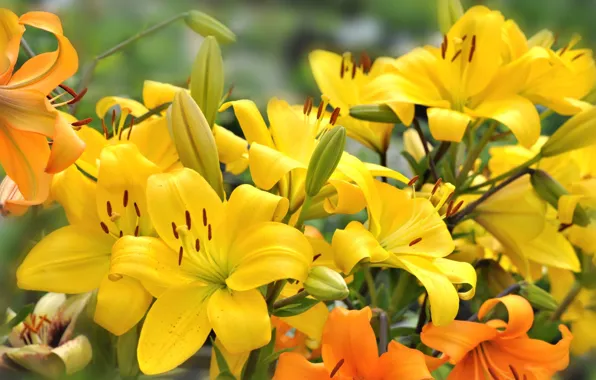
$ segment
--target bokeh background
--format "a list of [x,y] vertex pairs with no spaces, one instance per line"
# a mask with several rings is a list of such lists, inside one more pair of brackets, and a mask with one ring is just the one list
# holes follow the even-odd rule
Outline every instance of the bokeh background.
[[[226,87],[234,86],[232,99],[251,98],[263,110],[269,98],[275,96],[301,104],[308,94],[318,100],[319,94],[308,64],[308,52],[316,47],[336,51],[368,52],[372,56],[397,56],[420,44],[439,43],[441,37],[437,29],[435,0],[200,0],[1,0],[0,6],[11,9],[18,14],[33,10],[45,10],[58,14],[62,20],[65,32],[78,50],[81,68],[99,54],[144,29],[182,12],[194,9],[208,13],[229,26],[237,35],[237,43],[222,47],[225,65]],[[95,104],[100,98],[110,95],[125,96],[140,100],[144,80],[152,80],[185,86],[190,72],[190,67],[203,39],[180,21],[108,58],[98,64],[87,94],[77,111],[78,118],[95,117]],[[596,0],[517,0],[471,1],[461,0],[465,8],[477,4],[484,4],[501,11],[509,18],[515,19],[528,36],[544,28],[549,28],[559,35],[560,41],[566,41],[574,32],[583,35],[582,45],[591,47],[596,38]],[[26,294],[15,289],[14,269],[32,242],[31,237],[42,227],[50,230],[64,223],[64,218],[59,210],[41,220],[16,222],[0,219],[0,311],[9,305],[16,309],[35,298],[37,294]],[[596,379],[595,356],[575,360],[564,377],[570,379]],[[29,30],[24,36],[35,51],[46,51],[54,48],[55,42],[50,35]],[[388,163],[394,169],[408,171],[399,157],[401,145],[399,126],[394,132]],[[106,350],[104,363],[79,378],[114,378],[115,373],[104,373],[112,359]],[[230,111],[220,116],[220,123],[239,134],[240,130]],[[353,144],[348,149],[373,162],[379,158]],[[110,340],[96,331],[98,341],[108,347]],[[80,71],[67,83],[76,86],[81,75]],[[198,359],[189,366],[204,367],[206,361]],[[8,374],[0,373],[0,379],[13,378]],[[558,124],[556,118],[550,118],[551,123]],[[552,127],[546,126],[545,131],[551,133]],[[186,378],[197,378],[196,374]]]

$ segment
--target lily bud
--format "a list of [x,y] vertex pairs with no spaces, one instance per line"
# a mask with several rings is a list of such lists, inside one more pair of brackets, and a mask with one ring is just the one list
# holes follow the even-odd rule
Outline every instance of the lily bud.
[[223,61],[220,49],[216,39],[212,36],[205,38],[194,61],[190,81],[190,90],[192,98],[194,99],[205,116],[210,128],[213,128],[224,90],[224,78]]
[[524,283],[521,287],[520,294],[529,301],[532,306],[538,309],[549,311],[554,311],[557,309],[558,305],[550,293],[535,285],[530,283]]
[[179,91],[174,97],[172,104],[167,114],[168,127],[180,158],[181,163],[186,167],[193,169],[203,176],[223,201],[224,197],[223,181],[219,164],[218,153],[213,134],[201,110],[188,93],[184,91]]
[[550,157],[589,146],[596,143],[596,107],[592,107],[580,112],[569,119],[555,132],[541,148],[541,155],[544,157]]
[[211,36],[216,37],[219,43],[226,44],[236,42],[236,37],[234,33],[222,23],[214,18],[202,12],[194,10],[190,10],[187,14],[184,20],[188,27],[197,33],[205,37]]
[[463,8],[461,4],[460,0],[438,0],[437,11],[438,9],[438,20],[439,28],[442,34],[446,35],[455,23],[463,14]]
[[325,132],[319,141],[310,160],[306,176],[305,190],[308,196],[312,197],[316,196],[328,180],[337,167],[344,150],[346,138],[346,132],[345,128],[341,126],[337,126]]
[[354,106],[350,108],[350,116],[351,116],[357,119],[375,122],[392,123],[399,123],[401,122],[397,115],[393,112],[389,106],[382,104],[371,104],[369,105],[360,105]]
[[[534,189],[542,199],[551,204],[554,208],[558,208],[559,198],[564,195],[568,195],[569,193],[561,184],[545,172],[541,170],[535,170],[531,177],[531,182]],[[579,205],[577,205],[573,215],[573,223],[580,226],[587,226],[590,222],[589,217],[584,209]]]
[[349,291],[344,279],[341,275],[328,267],[320,266],[311,267],[308,277],[304,283],[304,288],[307,293],[318,300],[323,301],[340,300],[345,298],[349,295]]

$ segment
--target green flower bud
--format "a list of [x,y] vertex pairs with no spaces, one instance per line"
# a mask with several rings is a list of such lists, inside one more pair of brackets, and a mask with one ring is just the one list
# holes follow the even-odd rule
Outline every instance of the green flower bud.
[[318,300],[323,301],[340,300],[345,298],[349,295],[349,291],[344,279],[341,275],[328,267],[320,266],[316,266],[311,269],[307,278],[304,284],[304,288],[307,293]]
[[[561,184],[544,171],[540,170],[535,170],[531,176],[531,182],[534,189],[542,199],[551,204],[554,208],[558,208],[558,204],[559,198],[563,195],[568,195],[569,193]],[[589,217],[584,209],[579,205],[577,205],[574,212],[573,223],[580,226],[587,226],[590,222]]]
[[438,0],[437,8],[438,12],[438,20],[439,28],[442,34],[446,35],[455,23],[463,14],[463,8],[461,4],[460,0]]
[[550,293],[535,285],[530,283],[522,284],[520,293],[523,297],[527,299],[533,307],[541,310],[550,311],[554,311],[557,309],[558,305]]
[[596,143],[596,107],[592,107],[580,112],[569,119],[555,132],[541,148],[541,155],[544,157],[549,157],[561,154],[570,151],[586,147]]
[[191,10],[187,14],[184,20],[188,27],[197,33],[205,37],[211,36],[216,37],[219,43],[226,44],[236,42],[236,36],[232,31],[219,21],[212,17],[200,11]]
[[137,358],[137,347],[139,335],[137,326],[135,326],[122,335],[117,337],[117,358],[119,373],[121,378],[136,378],[140,371]]
[[224,196],[223,182],[215,140],[211,130],[200,108],[186,91],[179,91],[175,95],[171,106],[167,113],[168,127],[180,158],[181,163],[186,167],[193,169],[203,176],[223,201]]
[[337,167],[344,150],[346,138],[346,132],[345,128],[341,126],[337,126],[325,132],[319,141],[311,157],[308,168],[306,178],[305,190],[308,196],[313,197],[317,195],[320,190],[328,180]]
[[217,41],[214,37],[208,36],[203,42],[195,59],[191,73],[190,84],[190,89],[191,95],[198,105],[205,117],[210,128],[213,128],[218,110],[221,102],[224,90],[224,73],[222,55]]
[[357,119],[375,122],[392,123],[399,123],[401,122],[397,115],[392,111],[390,107],[384,104],[373,104],[369,105],[357,105],[350,108],[350,116],[351,116]]

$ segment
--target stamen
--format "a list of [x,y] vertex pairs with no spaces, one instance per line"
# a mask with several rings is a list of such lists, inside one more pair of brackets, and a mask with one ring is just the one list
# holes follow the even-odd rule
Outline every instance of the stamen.
[[102,221],[101,223],[100,221],[100,225],[103,231],[107,234],[109,234],[109,230],[107,225]]
[[212,231],[211,224],[209,224],[208,227],[208,240],[210,241],[212,238]]
[[356,75],[357,67],[355,63],[355,62],[352,61],[352,69],[351,78],[354,79]]
[[116,110],[114,109],[112,109],[111,120],[112,129],[114,127],[116,116]]
[[486,368],[489,373],[495,380],[499,380],[500,378],[493,368],[491,366],[487,365],[486,364]]
[[417,174],[416,176],[415,176],[408,182],[407,186],[412,186],[418,181],[419,177]]
[[178,265],[180,266],[182,262],[183,252],[183,247],[180,247],[179,252],[178,261]]
[[343,78],[345,69],[345,61],[344,57],[342,57],[340,69],[340,78],[344,79]]
[[335,125],[336,122],[338,117],[339,117],[340,112],[340,108],[338,107],[336,107],[332,113],[331,117],[330,115],[330,119],[329,123],[332,125]]
[[128,201],[128,190],[126,190],[124,191],[123,200],[123,206],[126,207],[127,207]]
[[86,87],[85,89],[84,89],[72,99],[71,100],[66,103],[70,105],[71,105],[76,103],[80,101],[88,91]]
[[200,250],[200,242],[198,238],[195,241],[195,249],[198,253]]
[[207,226],[207,215],[206,210],[207,209],[203,208],[203,225],[206,226]]
[[124,231],[120,230],[119,235],[119,237],[123,237],[123,232]]
[[114,282],[121,280],[124,277],[120,274],[115,273],[112,273],[108,274],[108,279]]
[[112,207],[110,201],[107,201],[106,205],[107,211],[108,216],[111,217],[112,215]]
[[140,217],[141,215],[140,210],[136,202],[133,203],[134,207],[137,217]]
[[319,253],[319,254],[314,255],[312,260],[313,262],[319,258],[322,254]]
[[343,359],[341,359],[335,366],[330,373],[330,378],[333,378],[335,375],[337,373],[344,363],[345,360]]
[[453,209],[451,215],[454,214],[459,211],[459,210],[463,204],[464,202],[462,199],[461,201],[457,203],[457,204]]
[[185,212],[186,221],[186,225],[189,230],[191,229],[191,216],[189,211],[187,209]]
[[472,59],[475,51],[476,45],[476,35],[473,35],[472,38],[471,42],[471,46],[468,59],[468,62],[471,62]]
[[321,119],[321,118],[325,105],[323,100],[320,101],[317,112],[317,119]]
[[443,41],[441,45],[441,53],[442,59],[445,59],[447,49],[448,45],[448,42],[447,37],[448,36],[444,35]]
[[367,53],[363,51],[361,54],[360,61],[362,68],[364,74],[365,72],[365,74],[369,72],[372,66],[372,61],[368,54]]
[[303,108],[303,114],[306,115],[307,115],[308,108],[309,102],[310,97],[307,97],[305,100]]
[[93,119],[91,118],[86,118],[72,123],[70,124],[74,127],[79,127],[91,123]]
[[114,212],[110,217],[110,221],[114,223],[116,223],[119,219],[120,218],[120,214],[116,212]]
[[298,291],[296,293],[296,294],[301,292],[304,291],[304,288],[302,288],[298,289]]
[[435,184],[431,192],[431,195],[434,195],[439,188],[442,182],[442,178],[439,178]]
[[521,378],[518,373],[512,365],[509,365],[510,370],[514,378],[514,380],[521,380]]
[[172,227],[174,236],[177,240],[179,237],[179,235],[177,231],[177,227],[175,223],[176,222],[172,222]]
[[130,140],[132,129],[133,131],[133,127],[135,124],[135,119],[133,116],[130,121],[129,130],[127,136],[127,140]]
[[410,247],[413,246],[421,241],[422,239],[423,238],[419,237],[415,239],[410,242],[409,245]]
[[581,53],[580,53],[576,55],[576,56],[571,59],[571,63],[572,62],[576,60],[585,55],[585,52]]
[[454,62],[458,56],[462,53],[462,50],[461,49],[457,51],[453,57],[452,56],[451,62]]
[[104,135],[104,136],[107,140],[109,136],[109,133],[104,119],[101,120],[102,124],[102,127]]
[[448,217],[451,215],[454,202],[453,200],[450,200],[448,204],[448,205],[445,216]]
[[467,35],[464,35],[461,39],[462,44],[467,38]]
[[59,87],[66,91],[68,93],[73,97],[76,97],[77,95],[76,91],[75,91],[71,88],[68,86],[63,84],[59,84]]
[[140,236],[139,235],[139,227],[141,226],[137,225],[135,228],[134,235],[136,237]]

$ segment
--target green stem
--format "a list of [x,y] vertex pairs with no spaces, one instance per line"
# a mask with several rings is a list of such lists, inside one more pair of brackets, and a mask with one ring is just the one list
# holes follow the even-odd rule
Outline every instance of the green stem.
[[292,296],[285,298],[275,302],[273,305],[273,309],[279,309],[286,306],[290,305],[308,296],[308,292],[304,290],[303,290]]
[[580,283],[576,281],[572,286],[568,293],[550,317],[550,321],[556,321],[560,319],[564,313],[568,308],[574,301],[580,292],[582,288]]
[[492,136],[496,130],[498,126],[498,122],[492,122],[479,141],[469,154],[465,161],[460,173],[457,177],[456,183],[456,187],[461,186],[467,177],[469,172],[473,167],[476,160],[480,155]]
[[390,302],[388,310],[388,315],[392,318],[395,313],[402,307],[401,303],[406,290],[409,284],[410,276],[405,271],[401,271],[398,280],[397,284],[393,292]]
[[[387,167],[387,150],[383,151],[385,152],[379,152],[380,160],[380,165],[386,167]],[[388,182],[388,178],[384,176],[382,176],[381,179],[382,182],[386,183]]]
[[296,228],[301,231],[304,223],[304,217],[305,219],[307,209],[309,208],[312,201],[311,197],[305,194],[305,198],[302,205],[298,219],[296,224]]
[[25,39],[26,38],[21,38],[21,45],[29,58],[32,58],[36,56],[36,54]]
[[364,265],[366,266],[363,266],[364,277],[367,285],[371,300],[371,304],[372,308],[377,307],[377,293],[374,278],[371,271],[370,267],[368,265]]
[[429,151],[428,144],[418,120],[415,117],[413,120],[413,125],[418,134],[423,146],[426,155],[428,159],[429,169],[431,174],[434,181],[437,181],[439,177],[436,168],[433,158]]
[[171,102],[167,102],[160,105],[150,110],[144,114],[134,119],[135,124],[139,124],[147,119],[152,116],[160,114],[161,112],[165,110],[172,104]]
[[[158,31],[180,19],[186,17],[187,13],[185,12],[172,17],[138,33],[93,58],[93,60],[87,64],[82,75],[82,77],[78,87],[77,93],[88,87],[92,79],[96,67],[99,61],[112,55],[127,47],[142,38]],[[74,103],[71,108],[71,113],[75,113],[79,103]]]
[[469,187],[465,190],[465,192],[477,190],[481,189],[487,186],[492,185],[511,176],[515,174],[519,171],[523,171],[539,161],[542,157],[539,153],[538,155],[518,166],[502,174],[480,184]]

